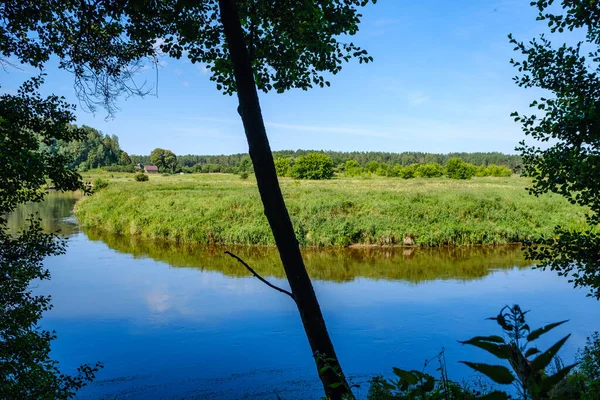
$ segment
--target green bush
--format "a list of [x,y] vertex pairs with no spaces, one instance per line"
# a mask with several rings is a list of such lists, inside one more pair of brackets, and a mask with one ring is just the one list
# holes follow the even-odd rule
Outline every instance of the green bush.
[[376,175],[381,176],[388,176],[390,175],[390,171],[391,169],[389,165],[385,163],[380,163],[375,173]]
[[492,164],[487,166],[480,166],[476,168],[475,176],[480,177],[490,176],[497,177],[509,177],[513,174],[512,170],[508,167],[499,165],[494,165]]
[[363,174],[364,172],[363,168],[360,165],[356,160],[347,160],[345,164],[344,170],[344,174],[351,177],[355,176],[359,176]]
[[278,176],[283,177],[289,176],[290,171],[292,164],[290,158],[286,157],[278,157],[274,160],[276,171]]
[[395,176],[397,176],[404,179],[411,179],[415,177],[415,173],[418,166],[418,165],[414,164],[413,165],[403,166],[405,167],[398,165],[394,166],[395,174]]
[[508,177],[512,176],[512,170],[509,168],[505,166],[495,165],[489,165],[486,169],[486,174],[487,176],[500,177]]
[[148,181],[149,179],[148,175],[142,172],[135,174],[135,180],[139,182],[141,182]]
[[488,176],[488,171],[486,166],[482,165],[477,167],[476,168],[475,175],[473,176],[482,177]]
[[446,168],[446,172],[448,177],[452,179],[470,179],[474,176],[477,171],[477,167],[471,164],[467,163],[463,161],[459,158],[453,158],[447,161]]
[[93,186],[94,191],[98,191],[108,186],[108,182],[105,180],[101,178],[98,178],[94,181]]
[[429,178],[440,177],[444,175],[444,168],[440,164],[436,163],[428,163],[426,164],[421,164],[416,167],[414,174],[417,177]]
[[243,180],[244,180],[248,179],[249,175],[247,172],[243,172],[240,174],[240,178]]
[[298,179],[310,179],[315,180],[330,179],[333,177],[334,167],[333,163],[330,157],[325,154],[313,152],[297,158],[291,170],[291,177]]
[[377,161],[369,161],[365,166],[365,170],[371,173],[374,173],[379,169],[380,165]]

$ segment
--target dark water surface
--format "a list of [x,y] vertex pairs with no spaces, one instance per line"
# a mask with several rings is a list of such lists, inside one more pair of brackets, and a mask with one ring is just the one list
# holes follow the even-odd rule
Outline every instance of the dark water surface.
[[[144,241],[79,230],[72,213],[73,195],[51,194],[44,204],[20,208],[9,221],[16,229],[31,211],[40,212],[46,230],[59,231],[69,238],[67,254],[46,260],[52,275],[51,281],[41,283],[36,291],[52,295],[54,307],[42,320],[43,328],[56,330],[58,338],[53,344],[53,354],[65,372],[72,373],[81,363],[101,361],[105,364],[95,383],[80,392],[80,398],[156,399],[169,398],[233,399],[242,398],[276,399],[275,391],[283,400],[320,398],[320,385],[297,311],[290,299],[257,281],[223,251],[232,250],[275,284],[287,288],[276,251],[269,248],[208,248]],[[500,334],[495,323],[483,319],[495,315],[503,305],[517,303],[530,311],[531,327],[569,318],[570,322],[556,330],[539,344],[546,345],[571,331],[572,335],[561,354],[566,362],[573,360],[576,350],[600,324],[600,304],[554,273],[533,270],[516,247],[458,249],[372,249],[304,250],[306,261],[332,337],[346,374],[361,385],[359,396],[366,396],[369,376],[389,373],[392,366],[421,369],[424,361],[445,348],[450,378],[459,381],[473,376],[458,360],[491,362],[482,351],[462,346],[457,342],[478,335]]]

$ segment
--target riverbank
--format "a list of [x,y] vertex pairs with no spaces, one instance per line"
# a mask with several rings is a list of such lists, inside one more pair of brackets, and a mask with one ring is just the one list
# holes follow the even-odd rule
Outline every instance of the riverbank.
[[[553,227],[557,225],[573,229],[582,229],[586,209],[572,205],[558,195],[530,196],[525,189],[529,182],[528,178],[475,178],[464,182],[445,178],[404,180],[399,178],[374,178],[341,178],[328,181],[299,181],[282,177],[281,184],[300,244],[304,246],[395,245],[433,246],[488,245],[507,244],[552,235]],[[75,213],[82,226],[114,233],[189,243],[240,245],[274,245],[253,176],[243,181],[239,176],[226,174],[152,175],[148,182],[135,182],[132,174],[85,175],[86,181],[101,176],[110,183],[91,197],[85,197],[76,204]]]

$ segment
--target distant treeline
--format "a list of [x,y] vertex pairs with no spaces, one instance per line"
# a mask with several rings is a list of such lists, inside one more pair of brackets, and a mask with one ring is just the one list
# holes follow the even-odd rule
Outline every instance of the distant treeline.
[[[499,165],[509,167],[514,173],[519,173],[522,165],[521,157],[517,155],[509,155],[498,152],[451,153],[441,154],[418,152],[404,152],[400,153],[382,152],[352,152],[318,151],[329,156],[337,170],[343,169],[348,161],[356,161],[363,169],[370,163],[386,164],[392,167],[396,165],[407,166],[418,164],[429,164],[433,163],[444,165],[452,158],[459,158],[468,163],[477,166]],[[178,166],[185,169],[189,168],[197,172],[227,172],[234,173],[251,171],[251,160],[247,153],[230,155],[177,155],[177,162]],[[286,150],[273,152],[274,158],[289,158],[294,159],[312,152],[313,150]],[[131,160],[135,163],[150,164],[150,156],[130,155]]]
[[[135,172],[134,166],[138,164],[146,165],[151,164],[158,165],[161,172],[201,172],[205,173],[212,172],[237,173],[252,172],[252,161],[247,153],[227,155],[176,155],[168,150],[154,149],[155,156],[147,155],[129,155],[120,148],[117,136],[106,135],[94,128],[82,125],[83,135],[82,140],[66,143],[58,140],[51,146],[53,151],[69,155],[72,160],[72,166],[80,171],[96,168],[101,168],[116,172]],[[513,173],[520,173],[522,161],[520,156],[493,152],[456,153],[440,154],[420,152],[404,152],[400,153],[384,152],[357,152],[318,151],[330,157],[335,172],[344,172],[349,175],[357,175],[368,172],[388,176],[403,176],[401,167],[414,168],[419,165],[439,165],[445,167],[449,160],[458,158],[467,163],[477,167],[502,166],[509,168]],[[287,160],[291,166],[300,158],[314,152],[310,150],[284,150],[272,152],[276,160]],[[161,155],[168,154],[170,158],[158,157],[159,150]],[[168,167],[165,161],[170,161]]]

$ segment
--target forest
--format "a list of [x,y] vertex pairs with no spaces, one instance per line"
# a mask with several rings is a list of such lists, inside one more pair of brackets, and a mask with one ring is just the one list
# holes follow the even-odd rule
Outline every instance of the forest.
[[[387,152],[350,152],[299,150],[273,151],[277,170],[280,176],[292,176],[302,179],[308,176],[303,172],[293,172],[296,162],[309,160],[316,154],[325,155],[332,166],[332,172],[343,173],[347,176],[373,175],[409,178],[418,177],[437,177],[447,174],[441,166],[446,166],[449,160],[458,159],[475,167],[466,175],[475,176],[508,176],[513,173],[520,174],[523,161],[519,155],[509,155],[498,152],[449,153],[443,154],[416,152],[393,153]],[[252,172],[253,168],[250,156],[246,153],[227,155],[176,155],[171,151],[157,148],[149,155],[130,155],[120,148],[118,136],[105,134],[95,129],[85,125],[80,128],[85,133],[79,140],[68,142],[56,139],[47,150],[64,155],[70,162],[71,167],[80,172],[98,168],[111,172],[135,172],[135,165],[158,164],[160,172],[169,173],[227,173],[240,174]],[[322,179],[320,175],[311,175],[311,179]],[[169,155],[165,162],[164,153]]]

